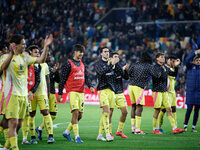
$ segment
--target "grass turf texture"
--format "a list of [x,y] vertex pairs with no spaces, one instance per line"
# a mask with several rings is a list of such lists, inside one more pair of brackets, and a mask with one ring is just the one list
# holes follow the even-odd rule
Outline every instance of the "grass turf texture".
[[[103,110],[98,107],[100,106],[92,106],[86,105],[84,112],[83,117],[79,124],[80,137],[85,142],[82,144],[78,144],[74,142],[68,142],[62,135],[68,124],[71,119],[71,115],[70,111],[69,104],[58,104],[59,111],[57,117],[54,121],[54,137],[57,143],[51,144],[47,144],[47,137],[44,129],[43,132],[43,139],[41,142],[37,138],[38,144],[36,145],[21,145],[22,139],[22,134],[21,129],[18,138],[18,142],[20,150],[42,150],[46,149],[51,150],[59,149],[57,150],[74,149],[107,149],[111,150],[122,149],[200,149],[200,145],[198,144],[200,140],[200,128],[198,122],[197,127],[198,133],[191,133],[191,126],[193,118],[193,112],[191,115],[187,133],[178,134],[176,135],[172,134],[172,129],[165,114],[163,129],[168,133],[161,135],[156,135],[152,134],[152,118],[154,109],[145,107],[143,113],[141,129],[149,134],[145,135],[135,135],[131,133],[131,128],[130,117],[131,107],[128,108],[129,112],[125,126],[123,131],[128,137],[128,139],[123,139],[115,135],[118,126],[120,115],[120,111],[116,108],[114,111],[112,119],[113,133],[115,138],[113,142],[108,142],[96,141],[97,136],[99,127],[99,121]],[[178,127],[183,128],[184,115],[186,110],[182,109],[177,109]],[[36,123],[36,127],[43,121],[42,117],[37,110]],[[4,139],[2,135],[0,137],[0,143],[4,143]],[[73,131],[70,136],[74,139]],[[30,142],[30,133],[28,139]]]

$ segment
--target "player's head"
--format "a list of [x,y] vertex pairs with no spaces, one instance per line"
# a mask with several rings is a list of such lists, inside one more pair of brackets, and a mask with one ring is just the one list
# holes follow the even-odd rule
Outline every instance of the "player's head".
[[170,55],[166,58],[166,62],[169,67],[173,67],[175,64],[175,60],[178,58],[174,55]]
[[102,57],[102,59],[108,60],[106,59],[108,59],[110,55],[110,51],[108,47],[101,47],[99,51],[99,52]]
[[7,45],[3,43],[1,43],[0,46],[0,56],[2,56],[2,55],[7,53],[8,51]]
[[112,54],[111,52],[110,58],[111,58],[116,60],[116,62],[119,62],[119,56],[118,52],[113,52]]
[[160,52],[159,51],[156,55],[156,62],[159,64],[163,65],[165,62],[165,54]]
[[39,57],[40,55],[39,47],[36,45],[32,45],[27,48],[29,49],[27,49],[29,54],[33,57]]
[[200,54],[199,54],[195,56],[193,60],[193,63],[196,65],[200,65]]
[[141,59],[140,57],[141,62],[146,63],[150,63],[151,65],[152,61],[152,58],[148,52],[143,52],[141,55]]
[[74,46],[73,44],[73,48],[74,58],[75,58],[79,60],[82,59],[83,56],[85,51],[85,47],[84,46],[79,44],[75,44]]
[[16,52],[14,53],[21,53],[25,50],[26,46],[26,43],[23,35],[12,35],[10,39],[10,43],[14,43],[15,47],[14,51]]

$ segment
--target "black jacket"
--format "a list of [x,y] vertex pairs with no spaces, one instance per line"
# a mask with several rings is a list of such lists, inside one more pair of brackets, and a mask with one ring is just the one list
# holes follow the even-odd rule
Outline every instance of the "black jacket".
[[109,66],[107,61],[104,61],[100,59],[95,65],[95,70],[97,74],[98,85],[97,86],[97,90],[102,90],[108,88],[109,88],[113,91],[115,91],[115,87],[114,83],[115,77],[113,67],[114,66],[110,64]]
[[152,76],[152,77],[159,78],[161,75],[161,71],[157,70],[156,70],[154,66],[148,63],[138,62],[134,64],[129,68],[128,74],[129,72],[130,84],[128,85],[132,85],[137,86],[143,89],[145,89],[148,85],[149,78]]
[[128,72],[127,71],[122,69],[122,68],[119,64],[118,62],[115,66],[114,70],[115,76],[115,84],[114,82],[115,86],[115,93],[118,94],[123,93],[123,83],[122,79],[128,80],[129,76],[128,77]]
[[159,78],[153,77],[152,76],[153,87],[152,91],[157,92],[167,92],[167,85],[168,75],[172,76],[176,76],[177,75],[177,71],[178,69],[179,68],[175,67],[175,71],[171,71],[170,68],[169,68],[165,66],[164,65],[164,69],[161,65],[157,64],[155,66],[156,71],[161,72],[161,76]]

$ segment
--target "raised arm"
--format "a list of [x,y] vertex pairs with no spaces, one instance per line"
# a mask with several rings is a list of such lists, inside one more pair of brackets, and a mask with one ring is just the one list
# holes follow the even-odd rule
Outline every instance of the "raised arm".
[[16,44],[15,43],[11,43],[9,48],[10,50],[10,52],[8,56],[2,64],[1,63],[0,70],[2,71],[7,69],[13,57],[14,53],[14,51],[12,51],[16,48]]
[[40,63],[45,62],[46,56],[47,58],[48,51],[48,47],[53,41],[53,36],[51,33],[49,37],[47,35],[44,42],[44,46],[43,51],[40,57],[37,58],[36,63]]

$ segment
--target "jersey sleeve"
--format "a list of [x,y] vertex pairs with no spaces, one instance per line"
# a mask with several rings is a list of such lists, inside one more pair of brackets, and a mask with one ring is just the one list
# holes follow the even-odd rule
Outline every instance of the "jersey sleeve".
[[1,56],[0,59],[0,69],[3,63],[6,59],[8,56],[9,55],[5,54]]
[[24,54],[25,59],[27,63],[27,65],[31,65],[35,63],[37,59],[37,57],[33,57],[27,54]]

